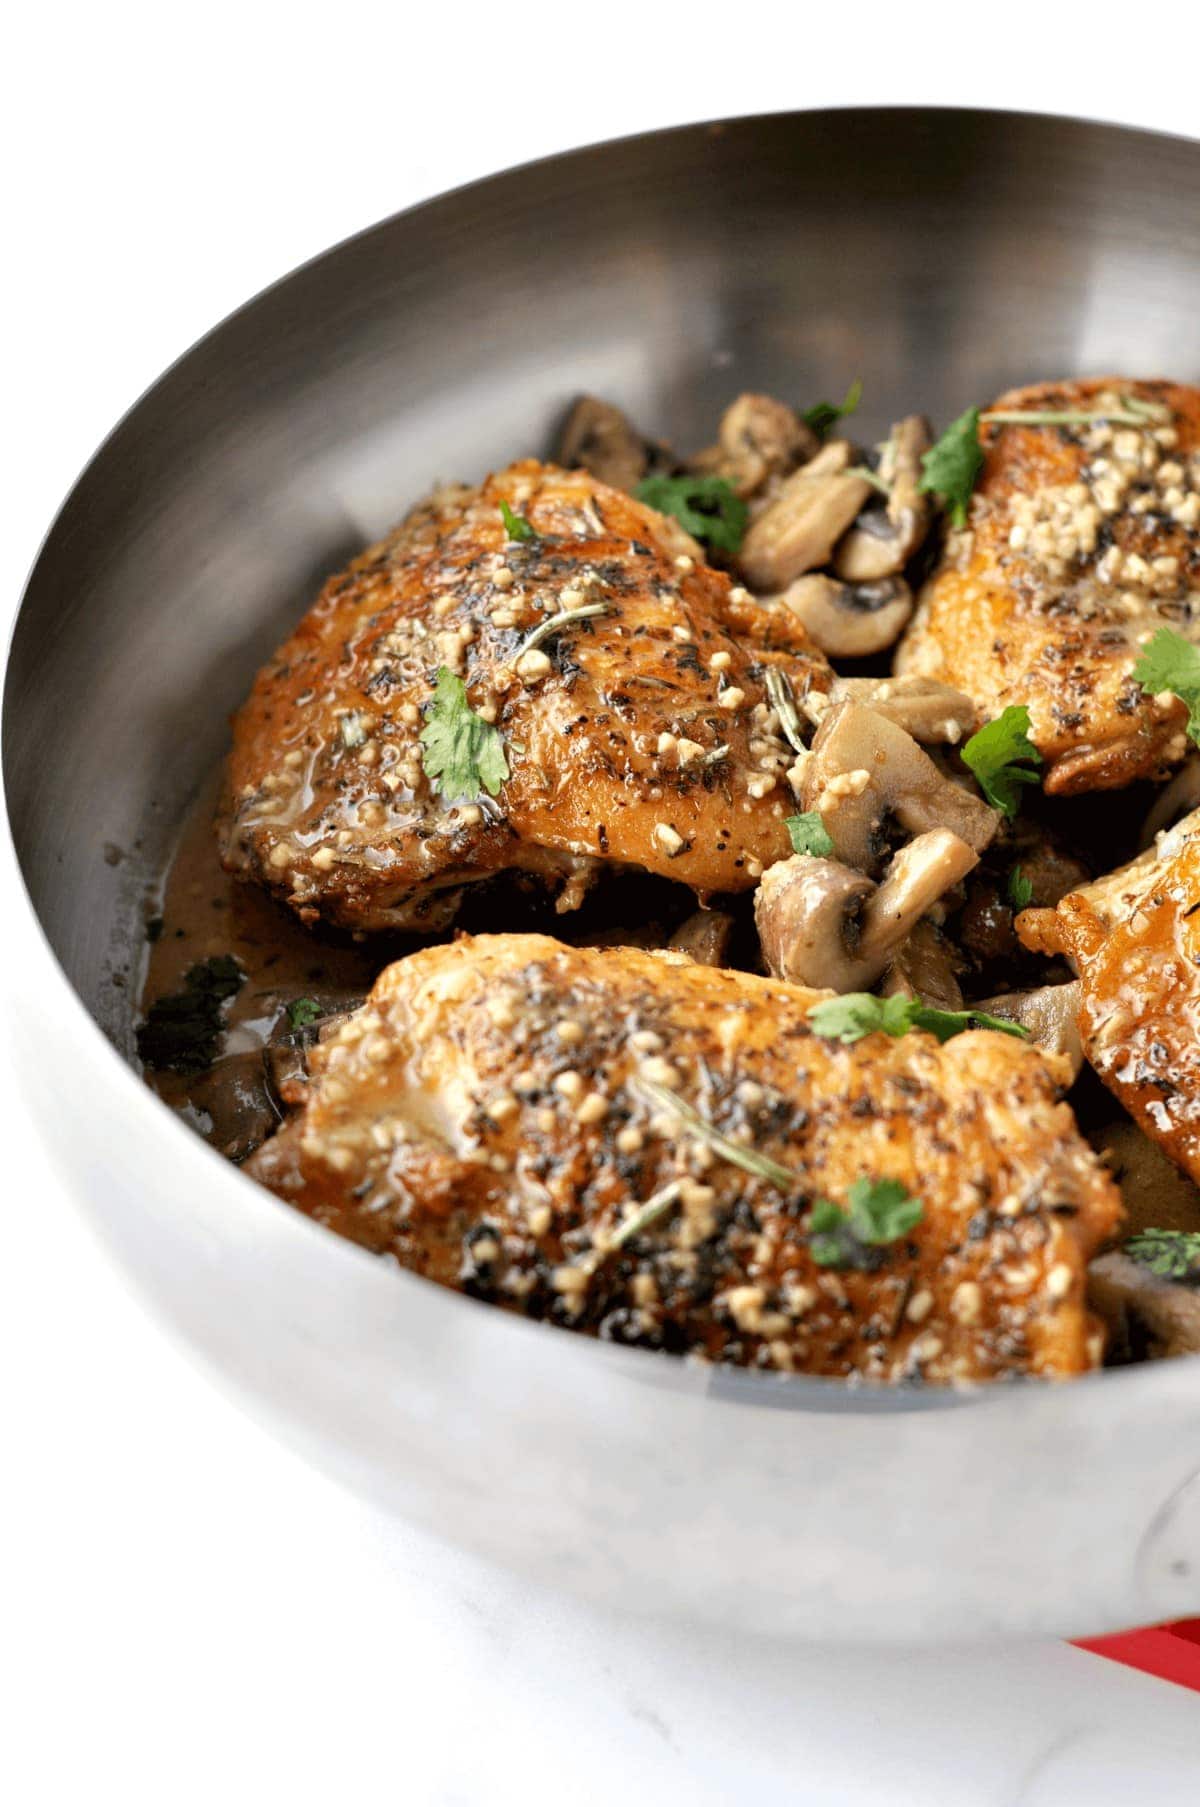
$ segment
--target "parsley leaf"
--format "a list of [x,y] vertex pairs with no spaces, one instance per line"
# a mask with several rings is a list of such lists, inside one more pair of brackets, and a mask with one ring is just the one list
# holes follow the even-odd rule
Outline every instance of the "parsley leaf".
[[156,999],[136,1035],[139,1056],[146,1067],[191,1075],[204,1071],[214,1062],[224,1025],[224,1005],[241,987],[246,976],[238,961],[231,955],[221,955],[196,964],[186,971],[182,990]]
[[964,1032],[974,1029],[988,1029],[1027,1040],[1031,1033],[1023,1024],[979,1010],[969,1008],[962,1011],[948,1011],[925,1005],[918,1005],[914,1020],[914,1027],[928,1031],[943,1043]]
[[536,531],[527,519],[514,511],[506,500],[501,499],[499,505],[508,541],[529,542],[537,538]]
[[855,378],[851,383],[840,405],[822,401],[805,410],[802,417],[805,424],[823,441],[837,421],[856,412],[861,399],[863,386],[860,378]]
[[926,1005],[918,998],[898,994],[884,998],[868,993],[848,993],[813,1005],[807,1015],[817,1035],[851,1045],[872,1032],[882,1032],[897,1038],[914,1029],[927,1030],[942,1043],[973,1028],[990,1029],[1027,1039],[1029,1032],[1023,1025],[977,1010],[949,1011]]
[[809,1249],[815,1262],[824,1268],[873,1267],[872,1251],[898,1241],[921,1222],[925,1211],[921,1202],[907,1193],[901,1182],[889,1179],[875,1181],[862,1177],[851,1184],[847,1196],[849,1211],[844,1211],[828,1200],[817,1200],[810,1215]]
[[1200,649],[1175,630],[1164,627],[1159,630],[1146,646],[1131,674],[1147,694],[1154,695],[1169,691],[1180,698],[1188,708],[1187,733],[1194,743],[1200,744]]
[[918,1001],[901,994],[883,998],[870,993],[849,993],[815,1004],[808,1013],[813,1029],[820,1036],[850,1045],[877,1030],[898,1038],[916,1026],[915,1013],[919,1006]]
[[732,554],[739,550],[749,517],[748,505],[723,477],[685,474],[677,477],[654,475],[643,480],[634,492],[637,499],[661,513],[672,516],[695,538],[720,551]]
[[922,459],[922,475],[919,485],[920,491],[933,494],[946,508],[955,527],[963,527],[967,518],[967,506],[984,462],[984,455],[979,438],[980,409],[971,406],[950,425]]
[[834,853],[834,843],[828,832],[818,811],[809,811],[786,818],[786,825],[794,852],[825,858]]
[[1022,871],[1020,865],[1015,865],[1009,873],[1007,885],[1007,897],[1014,910],[1020,911],[1028,907],[1033,898],[1033,884]]
[[424,771],[438,792],[449,801],[475,800],[483,789],[494,797],[510,775],[501,734],[470,708],[464,682],[442,665],[437,672],[435,693],[420,738]]
[[988,802],[1011,820],[1020,808],[1020,785],[1039,784],[1043,758],[1029,738],[1030,716],[1026,705],[1013,705],[1005,708],[1000,716],[985,724],[962,748],[962,758],[975,777]]
[[1123,1253],[1159,1277],[1194,1284],[1200,1284],[1200,1233],[1148,1228],[1129,1239],[1123,1246]]
[[295,1031],[305,1029],[320,1019],[324,1013],[322,1005],[312,998],[299,998],[289,1002],[287,1006],[287,1015],[290,1028]]

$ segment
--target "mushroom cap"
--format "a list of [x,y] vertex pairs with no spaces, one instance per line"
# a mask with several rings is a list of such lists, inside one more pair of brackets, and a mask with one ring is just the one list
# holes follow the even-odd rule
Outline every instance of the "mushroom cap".
[[875,888],[870,880],[834,860],[799,853],[766,869],[755,896],[755,917],[766,965],[775,976],[799,985],[843,991],[859,988],[860,965],[852,948],[859,912]]
[[737,397],[724,413],[718,430],[720,467],[739,495],[751,496],[770,478],[784,475],[819,452],[819,442],[811,430],[788,405],[770,396],[748,392]]
[[904,578],[892,576],[875,583],[847,584],[822,573],[803,575],[792,582],[778,599],[796,615],[813,641],[826,654],[836,657],[860,657],[882,651],[894,644],[912,616],[914,605],[912,593]]
[[890,817],[916,835],[940,828],[949,829],[978,853],[991,841],[1000,823],[999,813],[945,774],[908,733],[879,712],[846,700],[825,713],[803,774],[803,807],[819,810],[839,859],[861,870],[874,870],[883,856],[882,831]]
[[919,742],[927,744],[947,743],[954,745],[973,734],[979,725],[979,714],[973,700],[966,694],[936,680],[921,677],[839,678],[829,687],[828,702],[830,707],[843,700],[860,703],[894,723]]
[[560,432],[555,461],[565,468],[583,467],[599,480],[631,493],[646,474],[649,464],[646,442],[619,408],[599,398],[584,394],[576,400]]
[[799,575],[828,563],[835,545],[872,493],[869,481],[851,469],[852,449],[847,441],[830,441],[813,459],[787,478],[746,532],[739,555],[739,567],[751,587],[766,592],[780,590]]
[[915,838],[896,854],[879,886],[838,861],[802,854],[768,868],[755,896],[755,915],[765,960],[774,975],[796,984],[842,992],[866,989],[876,982],[927,911],[978,862],[976,852],[947,830],[939,829]]
[[833,565],[839,577],[856,583],[873,582],[900,571],[923,543],[932,517],[931,497],[921,489],[922,460],[932,441],[928,422],[921,416],[913,415],[894,424],[880,458],[879,476],[888,487],[886,502],[875,501],[864,510],[836,548]]

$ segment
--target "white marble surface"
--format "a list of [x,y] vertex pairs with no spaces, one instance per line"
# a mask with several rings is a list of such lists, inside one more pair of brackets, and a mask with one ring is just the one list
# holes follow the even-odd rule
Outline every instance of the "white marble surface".
[[[0,1564],[6,1733],[0,1741],[0,1796],[24,1807],[112,1796],[127,1803],[401,1801],[416,1807],[551,1803],[782,1801],[976,1807],[1195,1801],[1200,1764],[1198,1699],[1067,1647],[863,1655],[732,1641],[609,1618],[528,1589],[382,1519],[307,1471],[228,1407],[134,1304],[51,1179],[3,1078],[6,1232],[0,1275],[0,1348],[7,1454]],[[919,23],[868,3],[838,17],[796,14],[766,56],[762,28],[721,7],[576,11],[532,5],[507,15],[213,3],[198,11],[118,3],[100,9],[46,4],[8,28],[12,81],[0,125],[18,275],[0,294],[7,352],[2,610],[9,609],[52,509],[101,435],[165,362],[223,312],[301,257],[420,194],[564,144],[709,114],[827,102],[919,100],[1059,108],[1188,131],[1198,123],[1191,63],[1129,33],[1117,58],[1077,17],[1020,3],[976,21],[962,7],[922,7]],[[0,896],[0,949],[14,903]]]

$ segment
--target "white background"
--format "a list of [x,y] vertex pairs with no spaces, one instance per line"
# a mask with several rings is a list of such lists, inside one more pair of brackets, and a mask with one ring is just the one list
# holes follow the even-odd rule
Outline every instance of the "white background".
[[[4,1131],[0,1341],[7,1477],[0,1484],[0,1798],[15,1803],[365,1802],[456,1803],[742,1802],[765,1792],[784,1802],[1127,1802],[1135,1786],[1159,1805],[1196,1799],[1200,1720],[1195,1698],[1066,1648],[874,1659],[739,1645],[601,1620],[564,1601],[540,1597],[378,1519],[279,1452],[217,1397],[131,1301],[48,1176],[39,1150],[13,1111]],[[791,6],[783,19],[744,5],[500,7],[166,5],[26,6],[6,27],[0,157],[6,191],[0,616],[7,622],[43,530],[80,467],[120,412],[186,344],[253,291],[327,244],[431,191],[572,143],[723,113],[860,101],[973,103],[1088,114],[1197,134],[1196,29],[1164,8],[1113,28],[1100,7]],[[0,960],[9,956],[17,903],[0,895]]]

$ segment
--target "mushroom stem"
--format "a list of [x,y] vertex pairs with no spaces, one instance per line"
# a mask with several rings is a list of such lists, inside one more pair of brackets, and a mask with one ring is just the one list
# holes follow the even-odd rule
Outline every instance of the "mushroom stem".
[[833,441],[786,480],[746,533],[739,556],[740,567],[750,585],[762,591],[780,590],[801,574],[827,563],[836,543],[872,493],[869,483],[849,469],[851,450],[846,441]]
[[847,700],[826,712],[814,741],[803,779],[803,807],[820,813],[840,859],[864,871],[876,868],[887,849],[882,837],[890,818],[917,835],[945,827],[979,853],[989,844],[999,824],[1000,814],[946,775],[908,733],[879,712]]
[[978,1008],[990,1014],[1007,1018],[1028,1029],[1033,1040],[1046,1052],[1065,1057],[1070,1064],[1072,1083],[1078,1076],[1083,1063],[1083,1053],[1078,1021],[1081,1004],[1081,986],[1078,980],[1019,992],[999,995],[982,1001]]
[[858,950],[859,959],[873,969],[872,978],[877,978],[920,920],[939,898],[977,865],[979,854],[950,830],[940,828],[917,836],[896,853],[884,878],[863,909]]
[[792,983],[841,992],[865,990],[874,984],[926,911],[978,863],[976,851],[947,830],[939,829],[918,837],[895,856],[880,886],[836,861],[802,854],[771,866],[764,875],[755,898],[755,914],[765,961],[773,974]]

